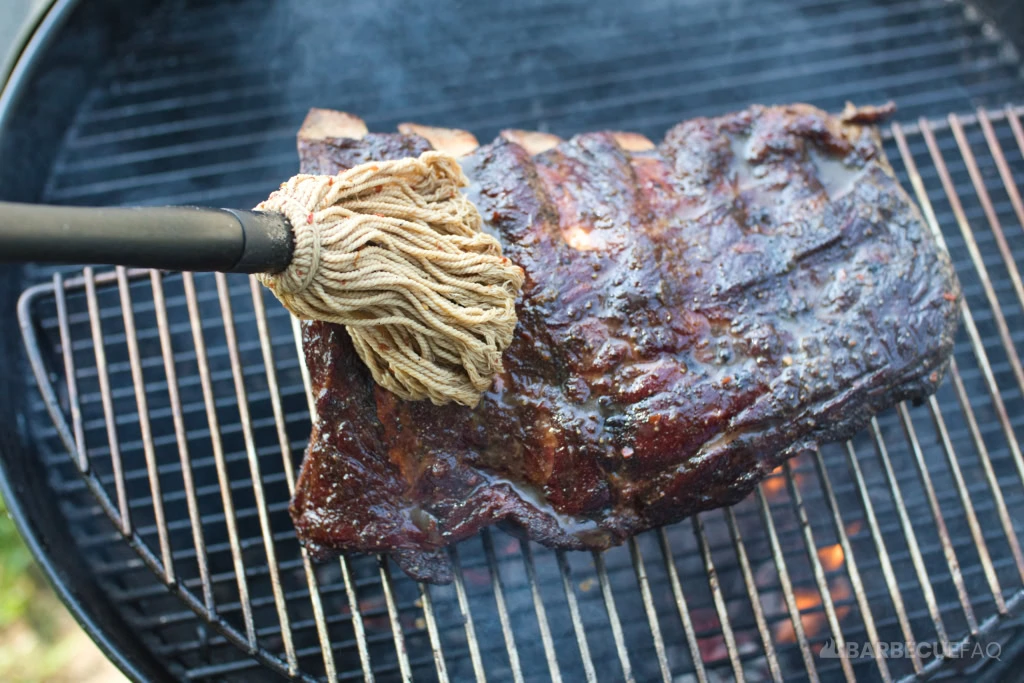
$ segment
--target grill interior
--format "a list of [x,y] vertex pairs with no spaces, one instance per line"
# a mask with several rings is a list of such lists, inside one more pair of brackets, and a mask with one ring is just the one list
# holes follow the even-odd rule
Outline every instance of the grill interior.
[[[860,643],[1002,644],[1006,661],[1018,635],[1024,587],[1024,465],[1018,441],[1024,421],[1024,291],[1017,268],[1024,267],[1024,132],[1019,112],[1003,103],[1024,101],[1018,53],[979,12],[945,0],[852,3],[821,0],[716,3],[646,0],[622,6],[561,3],[503,7],[441,2],[424,15],[390,2],[332,13],[311,2],[164,2],[117,48],[76,111],[40,196],[53,203],[253,205],[296,169],[294,134],[309,105],[359,112],[376,131],[406,120],[466,128],[485,141],[505,127],[541,129],[564,135],[599,127],[636,130],[657,139],[677,120],[762,102],[809,101],[828,109],[895,98],[904,124],[883,130],[890,162],[949,245],[968,303],[951,374],[933,400],[885,412],[856,439],[795,458],[742,503],[653,533],[601,555],[557,553],[493,530],[454,549],[461,569],[454,586],[425,588],[378,558],[360,556],[311,566],[301,553],[287,514],[289,491],[309,430],[309,406],[293,324],[278,303],[245,277],[26,269],[22,315],[44,400],[32,394],[23,414],[84,563],[130,626],[175,676],[192,679],[271,680],[283,674],[302,678],[561,680],[897,679],[917,674],[956,678],[996,662],[977,658],[821,657],[826,640]],[[976,114],[917,121],[952,110]]]

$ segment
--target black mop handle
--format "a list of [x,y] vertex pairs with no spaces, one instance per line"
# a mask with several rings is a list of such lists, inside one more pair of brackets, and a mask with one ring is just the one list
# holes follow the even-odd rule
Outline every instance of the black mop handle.
[[274,213],[195,207],[96,208],[53,206],[0,202],[0,263],[104,264],[174,270],[256,273],[283,271],[291,261],[293,242],[291,226],[284,216]]

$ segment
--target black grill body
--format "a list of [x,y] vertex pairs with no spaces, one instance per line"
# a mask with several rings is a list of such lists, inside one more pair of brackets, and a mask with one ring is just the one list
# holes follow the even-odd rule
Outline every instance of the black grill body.
[[[657,140],[676,121],[762,103],[809,102],[826,109],[896,100],[901,126],[885,131],[886,148],[906,188],[931,206],[963,281],[985,356],[963,331],[956,352],[963,392],[949,379],[938,394],[938,420],[928,404],[889,412],[857,440],[797,460],[758,496],[603,555],[559,555],[494,532],[461,545],[459,586],[426,590],[366,556],[316,567],[323,618],[310,602],[309,579],[287,517],[288,486],[276,429],[281,427],[296,467],[309,426],[303,380],[287,315],[266,298],[266,339],[258,332],[261,310],[245,278],[204,276],[160,278],[164,305],[147,273],[95,274],[31,266],[0,273],[0,486],[19,525],[65,602],[115,661],[134,679],[273,680],[282,675],[314,680],[329,671],[320,642],[326,634],[339,678],[517,678],[659,680],[667,670],[684,680],[780,676],[788,680],[927,675],[997,679],[1008,672],[1018,646],[1023,572],[1009,537],[1024,537],[1024,489],[1015,469],[1013,438],[1024,438],[1024,396],[1012,360],[1024,343],[1024,311],[991,217],[1014,263],[1024,268],[1024,234],[1011,189],[1024,180],[1024,158],[1014,126],[1024,91],[1019,48],[1024,12],[1014,3],[965,4],[944,0],[707,0],[493,4],[442,0],[431,4],[173,0],[134,3],[57,1],[39,26],[0,101],[0,196],[9,200],[91,205],[193,204],[250,208],[296,170],[295,133],[309,106],[338,108],[362,115],[371,130],[388,132],[404,121],[463,128],[487,142],[503,128],[537,129],[565,136],[596,129],[633,130]],[[865,641],[872,621],[880,640],[939,639],[936,610],[949,639],[1000,643],[1003,662],[857,659],[846,667],[818,656],[835,616],[848,640]],[[161,311],[175,355],[203,547],[196,549],[161,357]],[[200,317],[239,538],[227,528],[189,307]],[[83,477],[48,409],[71,425],[63,343],[70,340],[91,470]],[[128,340],[137,337],[165,524],[155,515]],[[92,322],[102,333],[123,476],[111,466]],[[862,588],[844,568],[815,579],[815,555],[835,546],[858,558]],[[19,294],[31,286],[23,317],[40,353],[27,357],[14,319]],[[122,494],[135,526],[126,541],[91,486],[117,510]],[[946,532],[939,529],[914,451],[921,451]],[[280,417],[275,414],[264,354],[268,346],[279,384]],[[256,453],[268,527],[262,523],[248,451]],[[49,406],[32,384],[31,361],[55,390]],[[965,482],[958,489],[937,423],[942,423]],[[830,609],[801,601],[823,585],[836,595]],[[964,489],[973,497],[978,529],[957,511]],[[1003,501],[993,499],[980,450],[984,450]],[[942,543],[946,538],[959,561],[963,594]],[[124,326],[124,292],[128,294],[136,334]],[[246,571],[246,597],[234,571],[238,558]],[[810,615],[793,623],[790,601]],[[66,307],[67,334],[62,336],[58,306]],[[1000,396],[991,399],[986,364]],[[267,560],[267,528],[277,561]],[[241,367],[245,397],[233,381]],[[396,623],[407,654],[394,644]]]

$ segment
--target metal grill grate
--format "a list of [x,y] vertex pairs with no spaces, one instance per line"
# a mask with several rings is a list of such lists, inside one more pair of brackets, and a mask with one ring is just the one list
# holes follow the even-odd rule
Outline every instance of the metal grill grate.
[[[1024,301],[1018,269],[1024,256],[1024,210],[1017,188],[1024,177],[1024,131],[1015,109],[885,131],[889,159],[949,243],[970,307],[956,349],[956,367],[933,400],[888,411],[855,440],[794,459],[741,504],[643,536],[603,555],[553,552],[494,531],[452,549],[459,570],[454,586],[424,588],[377,558],[359,557],[312,567],[300,551],[286,511],[294,471],[309,432],[309,406],[292,324],[282,308],[243,278],[118,272],[65,276],[38,268],[28,276],[49,281],[27,293],[20,310],[45,400],[28,406],[28,419],[84,561],[150,648],[182,678],[256,680],[291,673],[305,681],[336,674],[342,679],[620,680],[898,679],[917,674],[956,678],[986,662],[903,657],[821,658],[824,642],[1003,643],[1019,637],[1024,570],[1024,468],[1018,440],[1024,427]],[[43,196],[51,202],[252,205],[295,169],[294,132],[309,105],[358,111],[378,131],[407,119],[463,127],[487,139],[503,127],[547,129],[565,135],[593,128],[630,128],[657,137],[680,118],[742,107],[749,102],[805,100],[837,111],[848,98],[864,104],[896,97],[903,118],[1024,99],[1018,55],[993,27],[959,3],[944,0],[735,2],[525,3],[498,9],[437,2],[430,15],[391,15],[383,28],[369,5],[350,8],[344,24],[320,20],[303,2],[170,0],[119,52],[77,113]],[[359,76],[313,65],[310,54],[349,59]],[[417,36],[442,32],[451,38],[446,49]]]
[[[285,509],[308,428],[307,382],[290,318],[253,279],[119,270],[55,281],[29,289],[20,309],[31,359],[69,459],[55,447],[51,462],[66,515],[87,530],[79,545],[157,653],[176,661],[185,677],[202,678],[241,672],[250,681],[258,664],[308,681],[320,676],[397,678],[606,679],[740,678],[788,680],[867,676],[895,679],[914,674],[955,673],[957,663],[983,667],[986,661],[931,656],[822,659],[823,643],[934,643],[947,653],[978,642],[1006,644],[1017,633],[1024,590],[1024,465],[1018,441],[1024,415],[1024,382],[1018,350],[1024,347],[1024,292],[1018,270],[1024,249],[1024,210],[1016,181],[1024,174],[1024,131],[1016,111],[1008,110],[887,130],[890,157],[916,195],[931,226],[945,236],[966,291],[964,322],[950,376],[936,396],[916,407],[905,404],[878,417],[858,439],[795,459],[738,506],[644,535],[606,554],[558,553],[492,532],[452,549],[459,570],[454,586],[428,588],[392,572],[387,560],[353,556],[325,566],[312,566],[295,541]],[[171,588],[152,584],[150,571]]]

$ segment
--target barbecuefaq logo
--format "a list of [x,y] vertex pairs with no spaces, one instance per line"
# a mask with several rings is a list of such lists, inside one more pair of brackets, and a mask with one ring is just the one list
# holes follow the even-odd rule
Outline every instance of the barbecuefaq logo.
[[869,643],[845,642],[840,649],[833,638],[829,638],[825,642],[819,654],[822,659],[835,659],[844,655],[850,659],[880,656],[888,659],[909,658],[916,653],[918,657],[940,656],[947,659],[1001,659],[1001,644],[997,642],[981,643],[968,643],[947,649],[942,644],[926,642],[909,645],[903,642],[889,642]]

